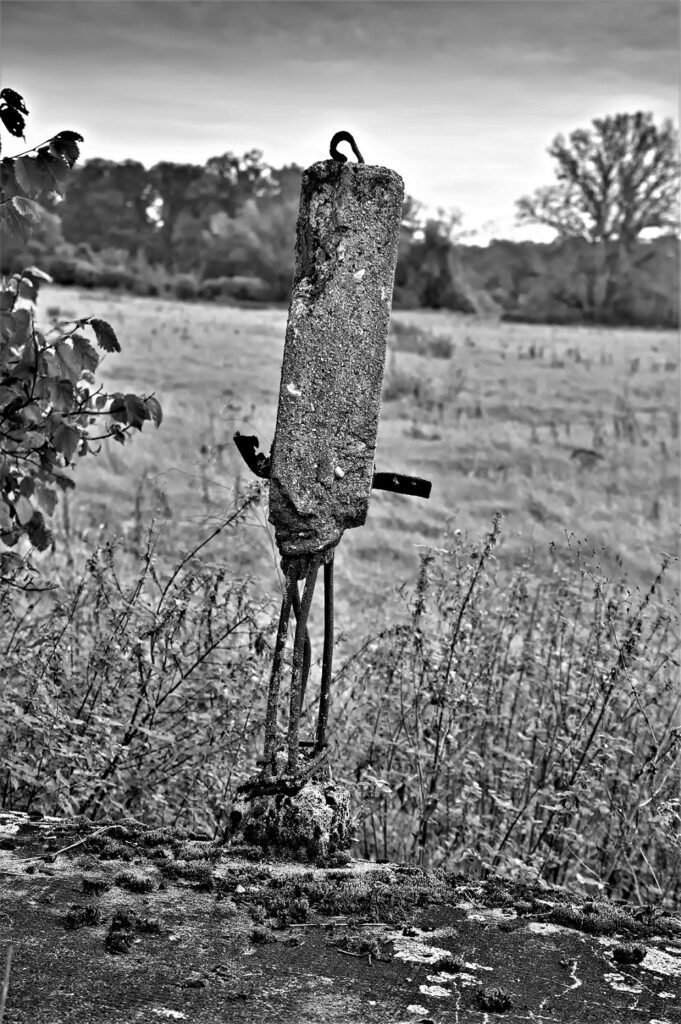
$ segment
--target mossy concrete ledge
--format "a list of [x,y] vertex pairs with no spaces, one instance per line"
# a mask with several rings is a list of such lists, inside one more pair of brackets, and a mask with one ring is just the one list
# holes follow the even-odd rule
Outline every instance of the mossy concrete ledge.
[[223,843],[181,828],[152,828],[133,819],[92,823],[85,819],[30,818],[26,814],[0,813],[0,973],[12,946],[10,982],[4,1024],[151,1024],[156,1021],[243,1024],[396,1024],[431,1021],[440,1024],[490,1024],[497,1021],[579,1024],[676,1024],[681,1018],[681,918],[653,907],[635,908],[602,900],[584,900],[564,891],[492,878],[485,881],[393,864],[370,864],[354,860],[334,868],[267,859],[262,849],[246,847],[239,857]]

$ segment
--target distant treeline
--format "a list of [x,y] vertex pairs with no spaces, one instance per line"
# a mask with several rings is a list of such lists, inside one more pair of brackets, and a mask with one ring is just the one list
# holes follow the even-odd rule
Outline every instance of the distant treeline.
[[[294,164],[277,169],[266,164],[255,149],[240,157],[230,153],[209,159],[204,166],[163,162],[148,169],[136,161],[113,162],[95,158],[74,171],[64,199],[47,207],[28,244],[2,237],[2,272],[8,273],[32,263],[47,271],[60,284],[123,290],[139,295],[174,295],[184,300],[286,302],[293,274],[293,251],[302,169]],[[404,205],[394,297],[394,308],[431,308],[494,315],[511,320],[554,323],[592,323],[676,327],[679,323],[679,239],[673,233],[623,248],[617,241],[589,242],[580,238],[559,237],[551,244],[495,240],[485,246],[464,245],[457,236],[457,217],[422,218],[419,203],[409,196]]]

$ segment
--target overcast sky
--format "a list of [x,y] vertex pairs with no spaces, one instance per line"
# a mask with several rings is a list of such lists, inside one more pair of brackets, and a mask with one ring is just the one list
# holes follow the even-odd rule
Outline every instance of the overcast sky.
[[516,198],[554,179],[546,148],[555,134],[587,125],[594,116],[643,109],[679,122],[679,0],[470,0],[391,2],[173,0],[3,0],[0,10],[2,83],[24,95],[30,111],[27,140],[36,144],[60,129],[70,128],[84,135],[83,157],[134,158],[148,166],[161,159],[202,163],[211,155],[260,148],[271,165],[296,162],[304,166],[327,156],[330,137],[339,128],[353,132],[367,162],[389,165],[403,175],[407,192],[432,207],[461,208],[471,229],[493,221],[496,234],[524,236],[513,229]]

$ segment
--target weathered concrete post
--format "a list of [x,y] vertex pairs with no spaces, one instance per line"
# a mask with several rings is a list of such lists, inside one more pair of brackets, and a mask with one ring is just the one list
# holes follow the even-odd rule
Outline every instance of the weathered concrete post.
[[[250,841],[280,849],[306,845],[305,835],[321,831],[328,837],[313,848],[338,849],[350,844],[349,797],[328,784],[325,735],[329,708],[333,639],[333,556],[344,530],[364,524],[372,486],[428,497],[430,484],[413,478],[373,472],[404,187],[400,176],[388,168],[365,165],[352,137],[341,131],[331,141],[331,159],[315,163],[303,173],[295,252],[295,267],[283,358],[276,429],[270,458],[256,453],[258,438],[235,437],[238,448],[254,472],[270,480],[269,518],[273,525],[286,579],[267,702],[262,774],[243,786],[250,824],[243,826],[244,808],[236,809],[235,826]],[[299,724],[311,659],[307,624],[317,573],[324,566],[325,623],[319,708],[315,741],[300,743]],[[286,754],[281,753],[277,726],[284,653],[291,610],[296,616]],[[350,165],[336,147],[339,141],[349,141],[359,162]],[[300,747],[313,748],[301,767]],[[302,596],[297,588],[300,579],[305,580]]]
[[277,422],[270,467],[270,520],[275,528],[278,546],[285,558],[315,555],[335,547],[345,529],[362,525],[366,518],[372,479],[404,186],[398,174],[384,167],[338,162],[332,159],[313,164],[304,172],[297,232],[295,269],[282,368]]

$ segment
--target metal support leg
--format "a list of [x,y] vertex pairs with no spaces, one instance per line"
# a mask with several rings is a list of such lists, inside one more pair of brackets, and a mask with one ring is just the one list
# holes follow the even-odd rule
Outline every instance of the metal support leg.
[[299,747],[299,734],[301,707],[301,698],[304,667],[305,635],[316,579],[321,559],[317,556],[310,560],[301,601],[300,613],[296,625],[294,644],[291,686],[288,738],[288,768],[290,773],[295,773],[298,767]]
[[297,593],[297,580],[292,566],[288,566],[285,571],[285,588],[281,607],[279,623],[275,644],[266,711],[265,728],[264,760],[266,773],[273,773],[275,768],[277,729],[278,703],[281,680],[283,657],[287,636],[294,591]]
[[[311,664],[311,643],[308,630],[306,624],[305,629],[305,636],[303,656],[303,667],[300,702],[301,712],[302,713]],[[297,583],[293,593],[293,610],[297,621],[300,617],[301,611],[300,598]]]
[[317,727],[315,753],[321,753],[325,746],[325,740],[328,718],[333,659],[334,629],[334,557],[333,552],[329,560],[324,566],[324,640],[318,721]]

